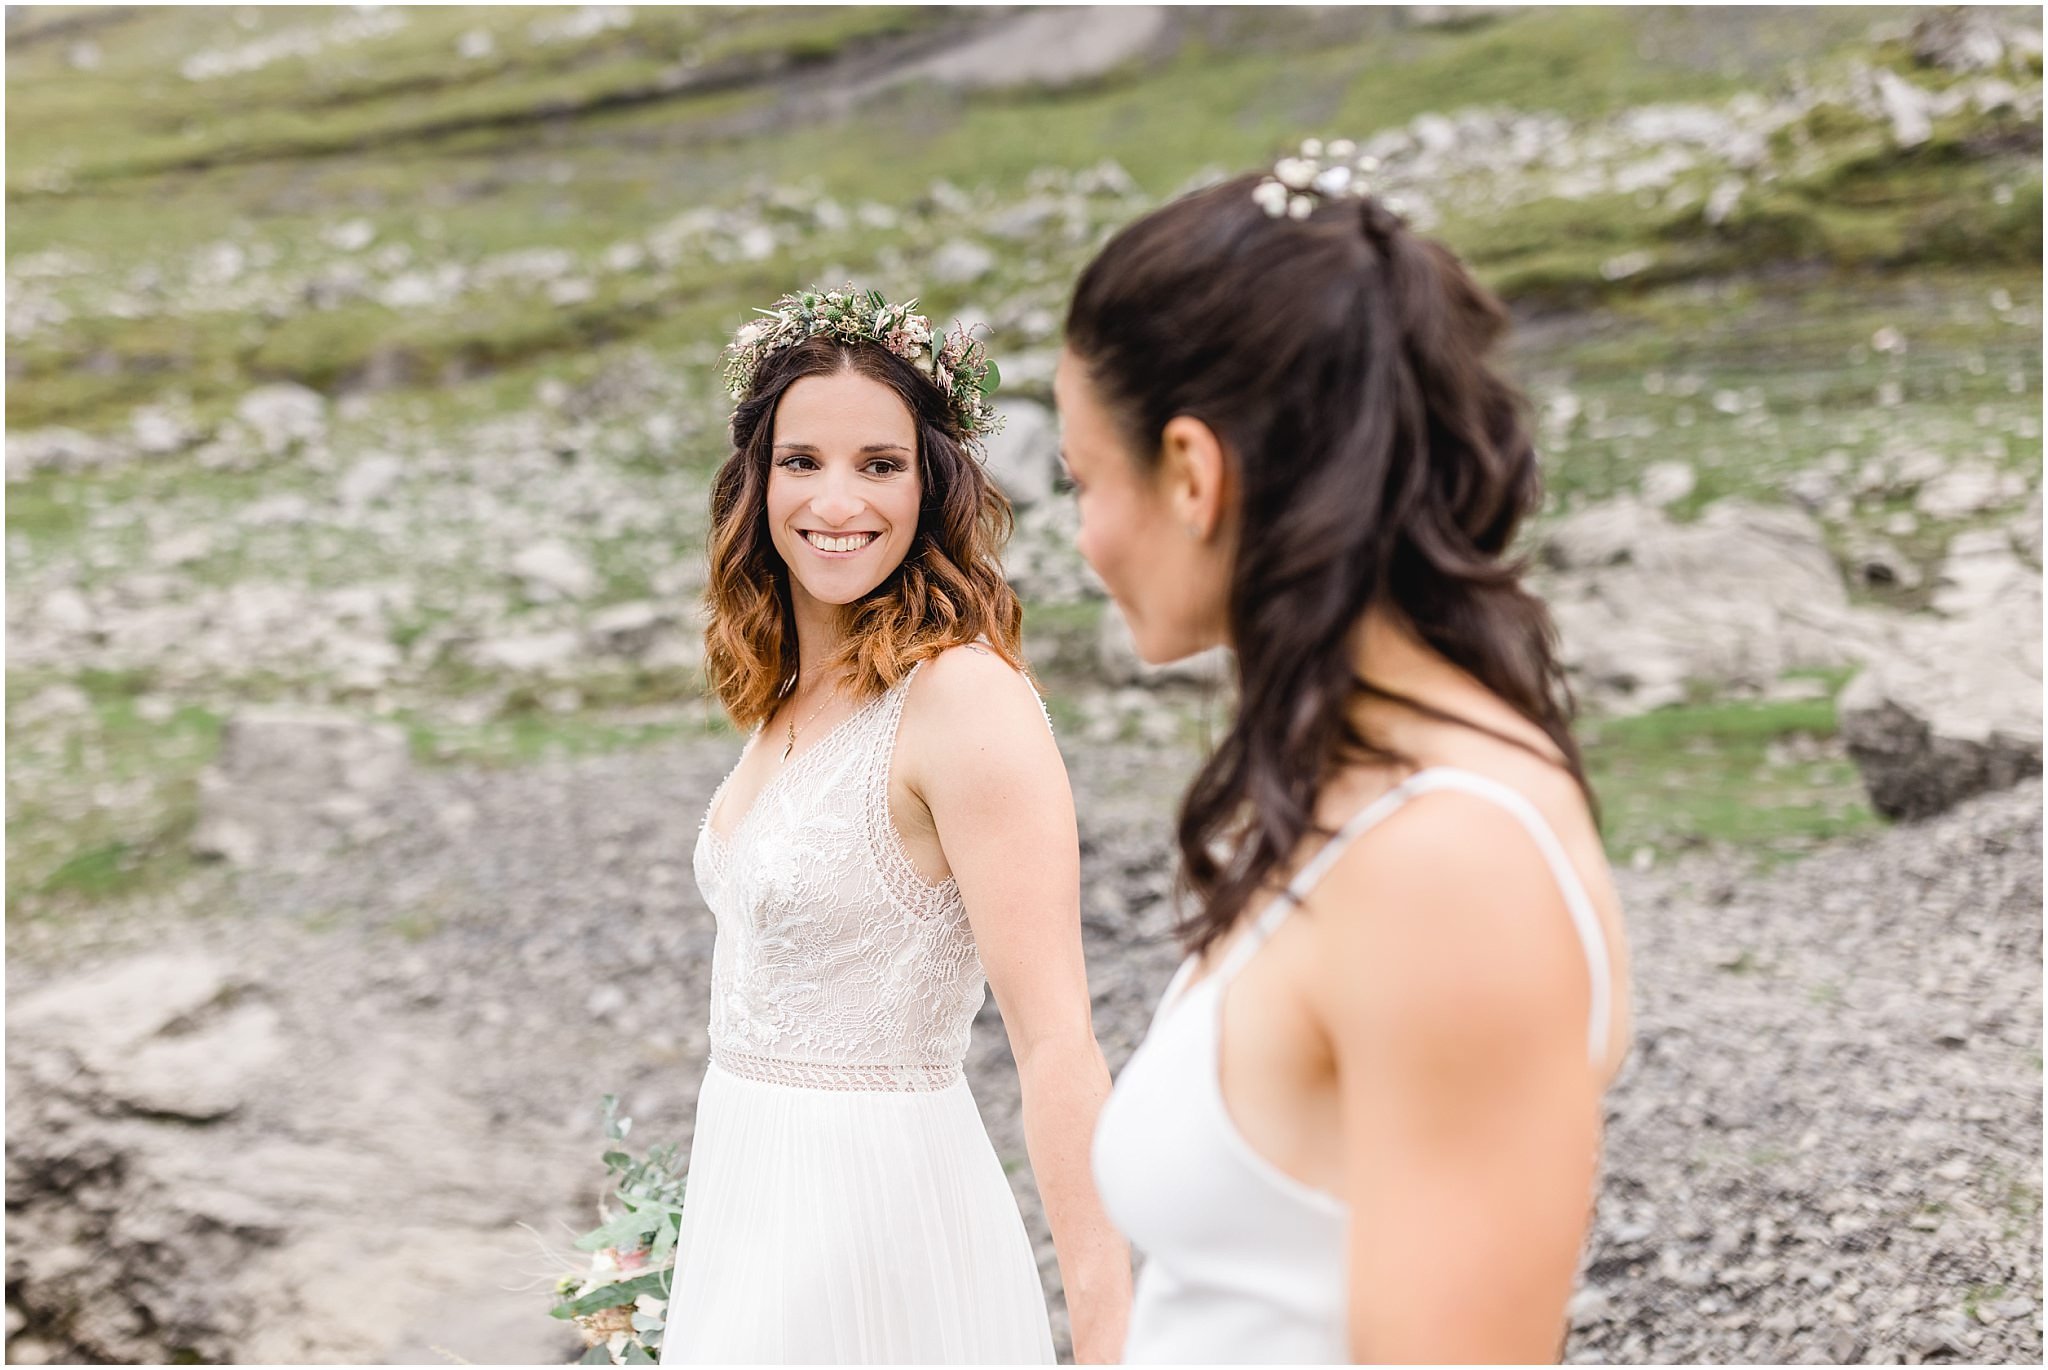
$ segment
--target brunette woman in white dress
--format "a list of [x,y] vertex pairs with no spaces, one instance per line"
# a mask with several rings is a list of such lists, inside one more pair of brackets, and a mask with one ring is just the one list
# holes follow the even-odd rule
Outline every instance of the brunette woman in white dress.
[[1143,658],[1162,663],[1220,643],[1235,649],[1236,718],[1184,798],[1179,829],[1189,955],[1103,1113],[1093,1151],[1105,1206],[1144,1257],[1124,1355],[1129,1361],[1538,1361],[1556,1358],[1594,1196],[1604,1092],[1627,1043],[1624,937],[1544,609],[1522,586],[1510,543],[1539,498],[1537,465],[1517,396],[1487,360],[1506,314],[1451,255],[1361,189],[1351,147],[1304,145],[1303,156],[1171,202],[1113,237],[1078,281],[1056,377],[1065,460],[1082,512],[1079,546],[1121,606]]
[[729,355],[734,450],[713,485],[707,661],[713,688],[752,737],[708,808],[695,851],[695,874],[718,924],[710,999],[711,1058],[700,1095],[661,1362],[1049,1362],[1053,1356],[1044,1291],[1020,1214],[961,1071],[973,1018],[992,986],[1019,1069],[1027,1149],[1055,1241],[1079,1360],[1114,1359],[1130,1300],[1128,1251],[1101,1211],[1088,1170],[1088,1142],[1109,1081],[1092,1029],[1079,926],[1077,827],[1062,761],[1018,650],[1021,611],[996,562],[1010,510],[972,450],[989,425],[993,376],[979,344],[959,333],[937,340],[923,317],[851,288],[790,296],[741,331]]

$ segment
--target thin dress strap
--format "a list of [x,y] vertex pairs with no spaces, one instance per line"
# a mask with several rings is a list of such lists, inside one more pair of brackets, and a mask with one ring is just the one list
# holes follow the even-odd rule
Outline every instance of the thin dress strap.
[[1284,890],[1269,901],[1246,936],[1242,936],[1212,977],[1221,981],[1236,973],[1314,888],[1352,842],[1394,812],[1408,797],[1412,776],[1384,794],[1348,819],[1299,871]]
[[1493,802],[1521,823],[1550,867],[1570,913],[1588,963],[1591,983],[1588,1035],[1590,1057],[1596,1066],[1606,1056],[1612,1011],[1612,989],[1604,931],[1587,890],[1552,829],[1526,797],[1505,784],[1468,771],[1437,766],[1414,773],[1346,821],[1299,871],[1283,892],[1273,898],[1210,979],[1223,982],[1238,971],[1323,878],[1352,843],[1415,796],[1437,790],[1456,790]]
[[1589,1057],[1597,1066],[1607,1055],[1612,1009],[1612,988],[1605,932],[1588,892],[1552,828],[1531,802],[1519,792],[1497,780],[1464,770],[1442,767],[1419,772],[1408,780],[1412,794],[1447,789],[1460,791],[1493,802],[1520,822],[1544,857],[1564,898],[1580,940],[1590,973]]

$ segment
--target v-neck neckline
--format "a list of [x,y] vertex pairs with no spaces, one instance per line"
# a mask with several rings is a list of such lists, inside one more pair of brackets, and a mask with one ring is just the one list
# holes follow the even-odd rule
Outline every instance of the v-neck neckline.
[[719,832],[715,822],[716,812],[725,790],[765,731],[765,724],[757,726],[731,771],[714,794],[705,820],[705,830],[715,845],[729,849],[759,810],[772,791],[812,755],[831,744],[838,736],[892,692],[885,691],[860,705],[811,744],[782,763],[780,769],[771,775],[754,797],[729,834]]

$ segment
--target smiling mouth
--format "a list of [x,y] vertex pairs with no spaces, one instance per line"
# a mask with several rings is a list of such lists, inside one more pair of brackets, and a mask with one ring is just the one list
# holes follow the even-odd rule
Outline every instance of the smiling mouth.
[[866,531],[835,535],[804,529],[801,534],[808,543],[818,550],[830,553],[847,553],[861,550],[880,537],[879,533]]

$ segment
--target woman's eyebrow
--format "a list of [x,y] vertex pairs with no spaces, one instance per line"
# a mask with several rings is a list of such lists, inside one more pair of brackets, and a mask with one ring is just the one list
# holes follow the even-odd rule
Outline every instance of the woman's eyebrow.
[[[911,450],[902,444],[890,443],[872,443],[865,445],[858,450],[864,453],[879,452],[893,452],[906,453]],[[781,442],[774,444],[775,450],[785,450],[809,453],[817,453],[820,449],[809,443]]]

